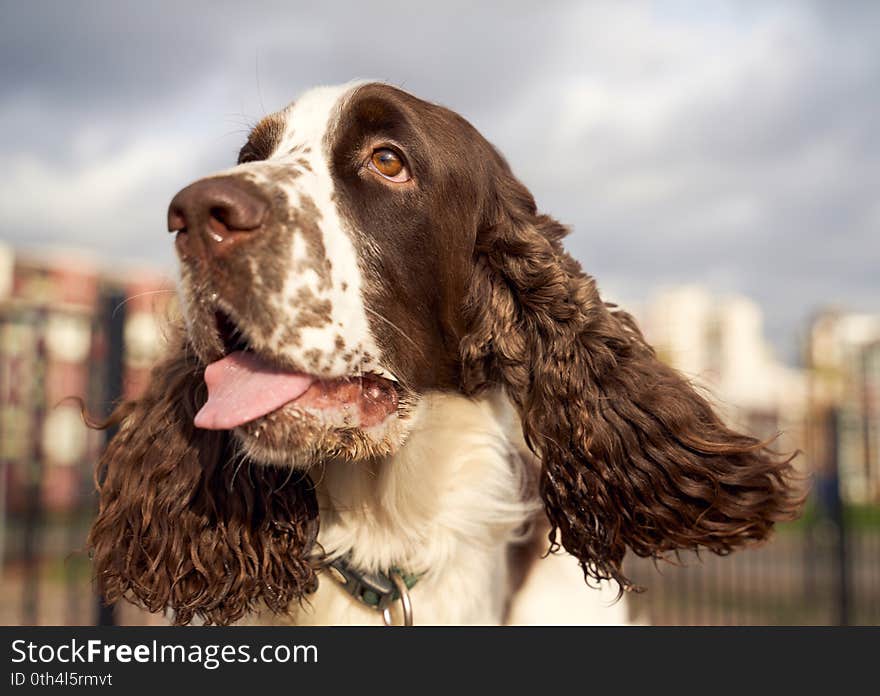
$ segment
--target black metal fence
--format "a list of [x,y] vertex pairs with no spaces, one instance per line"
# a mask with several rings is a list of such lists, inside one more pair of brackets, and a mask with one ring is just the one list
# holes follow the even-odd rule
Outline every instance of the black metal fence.
[[677,564],[629,558],[627,567],[634,580],[647,589],[644,593],[631,595],[629,599],[633,619],[654,625],[880,625],[880,528],[865,527],[844,531],[844,549],[839,548],[841,534],[833,521],[815,519],[780,529],[772,541],[756,548],[721,557],[710,554],[682,554]]

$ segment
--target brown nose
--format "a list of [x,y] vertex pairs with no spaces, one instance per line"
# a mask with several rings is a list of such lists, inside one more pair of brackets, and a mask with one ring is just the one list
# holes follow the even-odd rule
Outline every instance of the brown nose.
[[171,201],[168,212],[168,231],[177,232],[176,247],[181,257],[200,257],[204,259],[225,255],[261,228],[270,205],[256,185],[235,177],[217,177],[197,181],[178,192]]

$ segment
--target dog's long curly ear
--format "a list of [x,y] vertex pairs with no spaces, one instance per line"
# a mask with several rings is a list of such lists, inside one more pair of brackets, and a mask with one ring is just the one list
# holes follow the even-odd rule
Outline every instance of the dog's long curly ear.
[[476,239],[476,265],[465,315],[468,332],[461,343],[464,390],[473,394],[492,384],[503,384],[520,413],[525,440],[542,461],[541,492],[551,526],[551,545],[558,549],[557,534],[564,548],[579,559],[587,580],[615,579],[622,590],[632,587],[620,568],[628,547],[639,556],[660,556],[668,550],[706,548],[722,555],[747,542],[766,538],[774,523],[795,517],[803,499],[793,482],[791,459],[772,455],[761,442],[727,428],[706,401],[678,373],[658,360],[627,313],[612,310],[601,301],[594,282],[564,250],[560,242],[567,230],[553,219],[537,213],[533,198],[501,162],[495,180],[496,190]]
[[197,615],[209,623],[224,624],[236,621],[261,601],[275,612],[284,613],[291,603],[316,588],[316,577],[307,557],[317,534],[317,505],[309,479],[297,482],[299,475],[234,460],[228,434],[194,428],[192,418],[206,398],[201,367],[181,340],[173,353],[153,369],[149,387],[142,398],[116,409],[121,428],[106,448],[96,470],[101,508],[88,536],[98,587],[108,603],[126,598],[155,613],[171,609],[176,623],[187,624]]

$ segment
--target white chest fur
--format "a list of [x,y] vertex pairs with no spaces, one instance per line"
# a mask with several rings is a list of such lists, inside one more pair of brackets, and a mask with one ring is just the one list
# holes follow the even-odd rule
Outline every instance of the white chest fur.
[[[349,553],[353,565],[366,571],[385,571],[394,566],[422,575],[411,593],[416,624],[500,624],[508,595],[507,548],[538,504],[525,496],[524,473],[513,444],[519,426],[507,401],[497,394],[475,401],[453,394],[432,394],[425,397],[416,409],[412,431],[404,447],[391,458],[373,463],[330,462],[323,472],[314,472],[321,506],[320,544],[331,557]],[[381,624],[381,614],[356,602],[325,574],[316,593],[294,619],[299,624]]]

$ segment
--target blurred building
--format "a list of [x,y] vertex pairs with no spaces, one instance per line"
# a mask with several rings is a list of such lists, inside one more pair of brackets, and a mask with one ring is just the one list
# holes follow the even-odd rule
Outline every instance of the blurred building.
[[810,368],[810,415],[814,433],[812,447],[821,457],[820,467],[828,473],[837,473],[840,481],[840,492],[845,501],[859,503],[880,502],[880,315],[849,313],[836,310],[827,310],[815,315],[810,328],[807,356]]
[[103,417],[110,411],[107,387],[108,366],[111,359],[107,328],[114,311],[123,323],[123,383],[128,397],[136,393],[160,346],[159,317],[167,311],[171,290],[167,279],[150,268],[108,269],[83,253],[56,249],[34,253],[18,253],[0,244],[0,488],[0,514],[5,521],[36,505],[48,513],[74,510],[91,491],[91,465],[104,441],[104,434],[84,427],[78,403],[69,397],[80,398],[91,413]]
[[[711,399],[729,421],[762,438],[771,438],[779,434],[775,447],[785,452],[803,448],[807,407],[807,379],[803,371],[784,364],[776,358],[764,334],[763,317],[760,307],[750,299],[739,295],[717,297],[700,285],[685,285],[660,290],[646,302],[638,315],[647,339],[655,346],[660,358],[683,373]],[[801,466],[808,466],[802,457]]]

